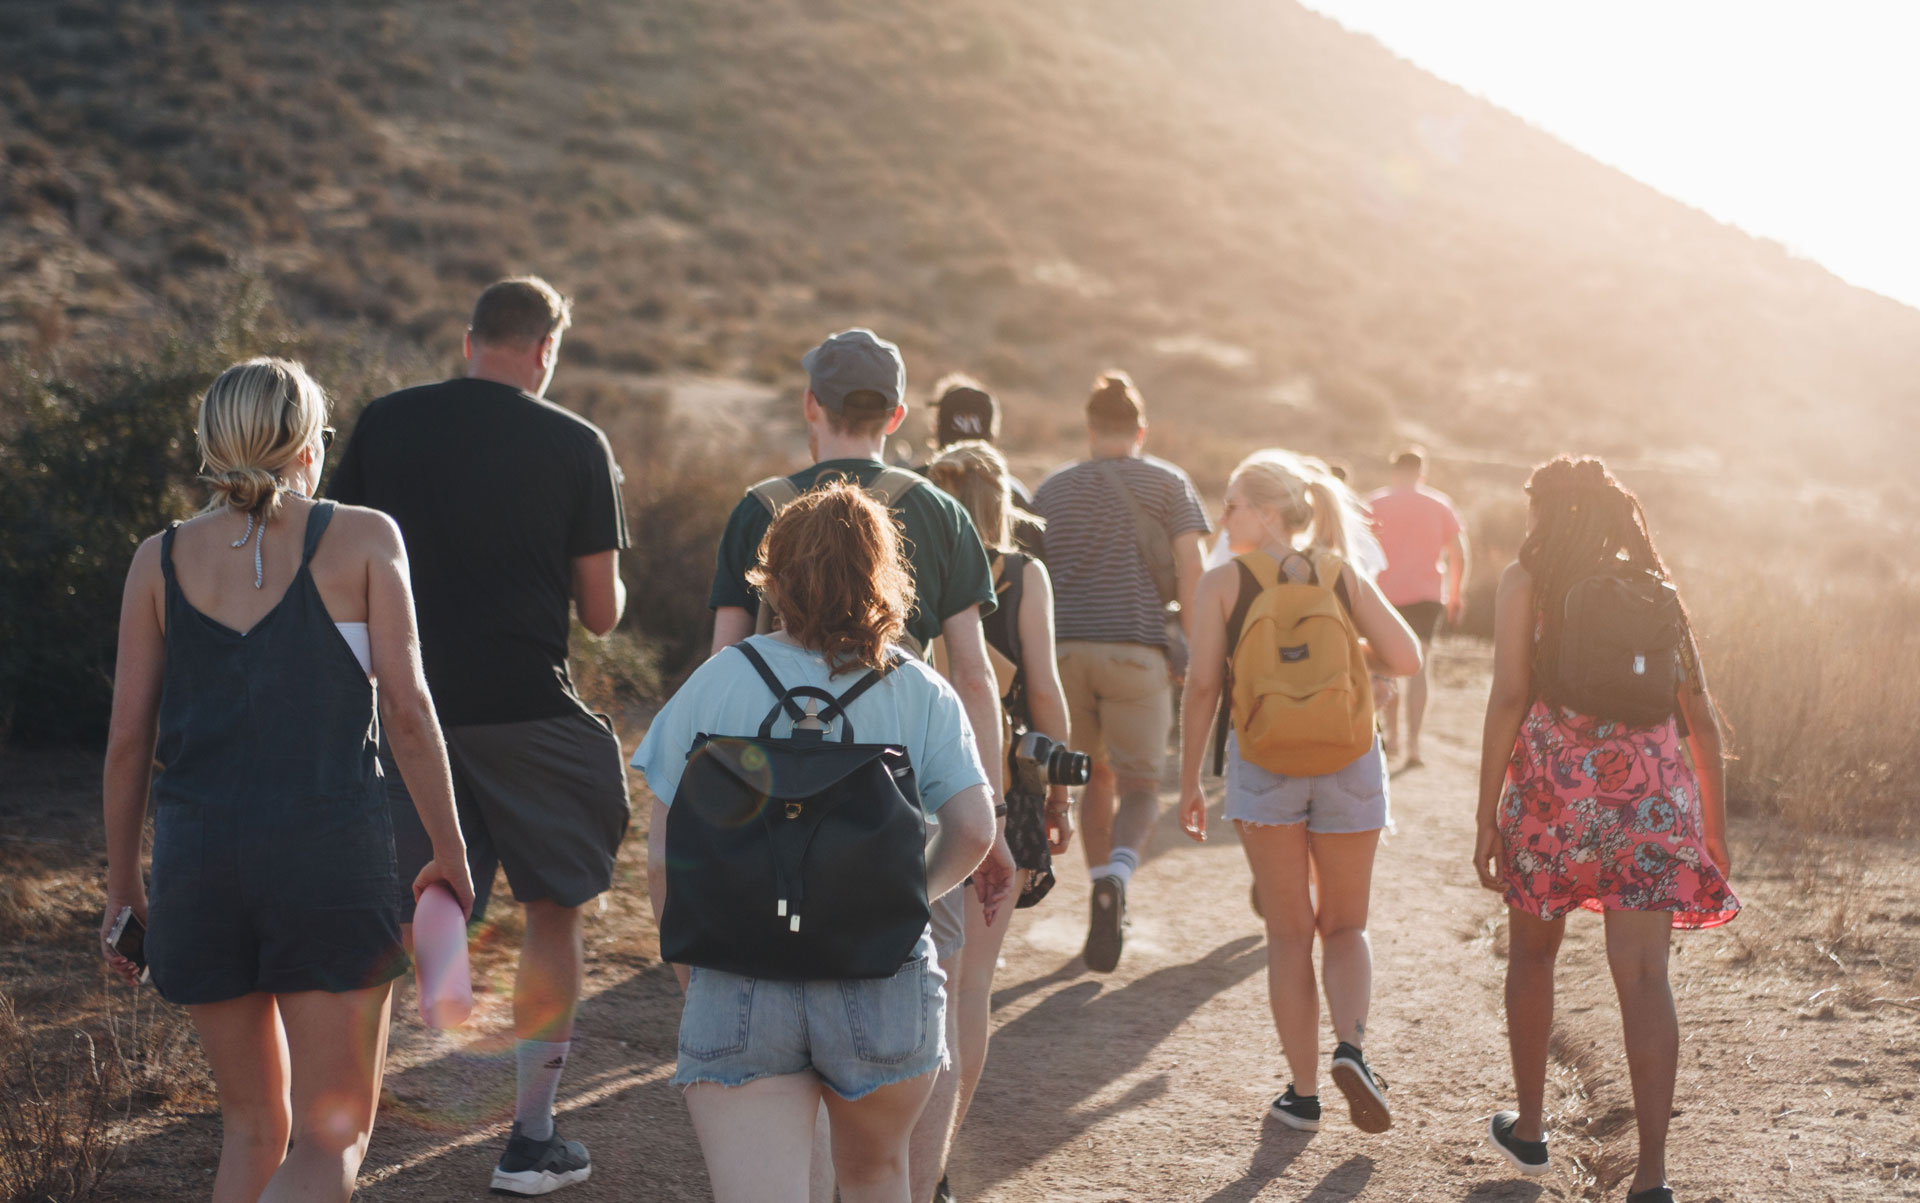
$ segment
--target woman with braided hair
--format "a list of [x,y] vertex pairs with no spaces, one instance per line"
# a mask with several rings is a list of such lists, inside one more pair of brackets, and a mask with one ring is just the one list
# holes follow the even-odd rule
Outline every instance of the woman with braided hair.
[[[1506,897],[1510,938],[1505,1001],[1519,1110],[1496,1112],[1489,1124],[1490,1139],[1522,1174],[1542,1174],[1549,1166],[1542,1111],[1556,959],[1568,912],[1582,907],[1603,913],[1609,965],[1621,1005],[1640,1152],[1627,1203],[1673,1203],[1665,1178],[1665,1143],[1676,1078],[1679,1028],[1666,973],[1671,930],[1718,926],[1731,920],[1740,905],[1729,888],[1720,725],[1703,676],[1691,628],[1637,499],[1597,459],[1560,457],[1536,469],[1528,482],[1531,520],[1517,559],[1502,576],[1496,600],[1494,678],[1484,730],[1474,865],[1483,886]],[[1642,597],[1674,619],[1671,707],[1627,717],[1586,712],[1568,702],[1584,695],[1586,710],[1607,709],[1571,687],[1564,665],[1583,662],[1593,597]],[[1628,656],[1623,673],[1664,682],[1650,652]]]

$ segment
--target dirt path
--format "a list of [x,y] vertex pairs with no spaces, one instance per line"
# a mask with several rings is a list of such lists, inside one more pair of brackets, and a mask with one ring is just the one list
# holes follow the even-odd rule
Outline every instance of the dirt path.
[[[1286,1080],[1266,1007],[1264,938],[1247,902],[1250,875],[1231,829],[1214,818],[1211,842],[1196,846],[1165,821],[1133,888],[1131,937],[1118,972],[1100,978],[1079,965],[1088,887],[1077,861],[1045,905],[1016,919],[997,993],[997,1029],[986,1077],[951,1167],[961,1200],[1121,1201],[1557,1200],[1622,1198],[1633,1146],[1618,1028],[1595,916],[1575,917],[1563,965],[1557,1056],[1549,1093],[1559,1165],[1541,1180],[1521,1181],[1482,1142],[1485,1116],[1511,1099],[1500,1000],[1500,904],[1474,884],[1468,865],[1482,680],[1471,656],[1443,664],[1428,766],[1393,782],[1394,833],[1379,856],[1372,927],[1376,965],[1369,1053],[1391,1085],[1397,1123],[1381,1137],[1358,1133],[1333,1100],[1326,1130],[1308,1137],[1262,1118]],[[1676,937],[1675,978],[1685,1040],[1670,1174],[1687,1202],[1917,1198],[1914,1015],[1857,1000],[1808,1009],[1803,968],[1784,952],[1756,958],[1752,914],[1724,930]],[[608,912],[594,923],[590,989],[564,1091],[563,1130],[591,1145],[597,1172],[570,1200],[705,1200],[705,1171],[671,1076],[679,999],[669,974],[652,961],[640,841],[631,841]],[[448,1039],[404,1021],[396,1031],[390,1094],[358,1197],[367,1200],[479,1200],[511,1106],[511,1062],[505,1034],[509,963],[502,948],[478,960],[491,984],[477,1024]],[[211,1117],[167,1120],[136,1144],[116,1196],[158,1198],[217,1155]],[[1786,879],[1755,879],[1746,900],[1792,890]],[[1891,882],[1885,905],[1913,907],[1910,888]]]

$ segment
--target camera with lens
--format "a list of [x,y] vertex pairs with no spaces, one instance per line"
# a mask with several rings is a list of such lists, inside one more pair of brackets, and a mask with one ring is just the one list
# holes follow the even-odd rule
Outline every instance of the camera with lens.
[[1013,759],[1019,788],[1033,794],[1042,794],[1051,785],[1078,786],[1086,785],[1090,778],[1090,758],[1086,753],[1076,752],[1039,731],[1029,731],[1020,737],[1015,746]]

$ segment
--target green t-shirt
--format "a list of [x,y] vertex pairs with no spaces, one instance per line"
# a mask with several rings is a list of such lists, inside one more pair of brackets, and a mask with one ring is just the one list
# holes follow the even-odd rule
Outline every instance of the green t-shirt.
[[[957,501],[929,483],[909,491],[894,509],[904,528],[905,549],[914,583],[916,601],[907,621],[907,632],[923,647],[940,634],[943,621],[977,604],[983,617],[995,607],[995,594],[989,559],[969,515]],[[721,538],[709,607],[738,606],[757,616],[759,597],[746,581],[772,517],[760,500],[748,494],[736,505]],[[836,478],[850,478],[863,487],[873,482],[886,466],[870,458],[823,461],[787,478],[802,492]]]

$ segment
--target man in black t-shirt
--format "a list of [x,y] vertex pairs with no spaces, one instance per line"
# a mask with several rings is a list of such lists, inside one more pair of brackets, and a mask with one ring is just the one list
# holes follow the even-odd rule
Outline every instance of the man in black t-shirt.
[[[525,931],[514,1003],[519,1088],[515,1124],[491,1185],[499,1192],[535,1195],[587,1178],[591,1166],[585,1148],[553,1130],[553,1103],[568,1051],[582,980],[581,907],[606,890],[629,817],[623,757],[610,723],[590,712],[575,693],[568,669],[569,608],[595,636],[610,634],[625,608],[617,553],[628,545],[617,464],[600,429],[543,398],[570,315],[568,302],[541,279],[527,277],[494,283],[480,296],[466,340],[467,376],[379,397],[362,412],[330,484],[333,498],[382,510],[394,517],[406,541],[423,664],[446,742],[477,892],[472,918],[483,915],[497,867],[504,867],[515,900],[525,908]],[[385,762],[401,880],[408,883],[431,853],[405,787],[390,759]],[[410,890],[401,905],[411,918]]]

